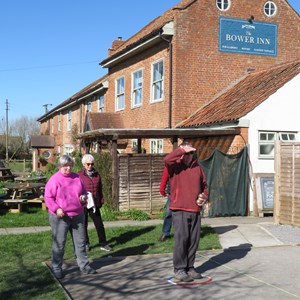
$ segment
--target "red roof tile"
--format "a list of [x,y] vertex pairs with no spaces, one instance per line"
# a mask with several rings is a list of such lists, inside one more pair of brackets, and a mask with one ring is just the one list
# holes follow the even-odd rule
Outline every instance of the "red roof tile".
[[103,112],[98,113],[94,113],[90,112],[88,115],[89,120],[91,128],[91,130],[94,130],[104,128],[123,128],[123,124],[121,116],[119,113],[101,113]]
[[280,88],[294,77],[300,73],[300,60],[279,65],[270,69],[257,72],[251,72],[247,74],[207,103],[205,104],[197,110],[185,120],[175,126],[178,127],[191,127],[222,122],[236,121],[250,112],[267,99]]
[[117,43],[119,47],[112,50],[116,51],[112,55],[101,62],[100,64],[104,64],[109,60],[116,57],[120,54],[132,48],[132,46],[144,41],[145,38],[150,37],[167,23],[173,20],[175,15],[180,11],[184,9],[198,0],[184,0],[165,12],[163,15],[156,18],[127,40]]

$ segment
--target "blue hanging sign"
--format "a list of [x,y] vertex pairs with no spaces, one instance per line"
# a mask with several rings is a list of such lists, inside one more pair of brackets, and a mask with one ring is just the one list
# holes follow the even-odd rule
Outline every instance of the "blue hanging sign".
[[224,52],[229,52],[247,54],[251,54],[267,56],[277,56],[277,25],[273,23],[260,22],[244,20],[240,19],[235,19],[220,17],[219,20],[219,51]]

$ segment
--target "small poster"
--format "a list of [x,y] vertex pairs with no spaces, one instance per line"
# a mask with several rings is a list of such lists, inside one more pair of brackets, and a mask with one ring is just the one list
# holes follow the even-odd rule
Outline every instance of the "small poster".
[[272,177],[262,177],[260,178],[261,182],[261,186],[262,200],[262,205],[263,209],[273,209],[274,203],[274,178]]

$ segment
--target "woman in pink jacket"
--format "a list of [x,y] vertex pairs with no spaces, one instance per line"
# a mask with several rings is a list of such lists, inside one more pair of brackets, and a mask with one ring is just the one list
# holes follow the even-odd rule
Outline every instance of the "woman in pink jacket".
[[59,170],[51,176],[45,187],[45,201],[49,214],[49,220],[52,231],[52,248],[51,267],[55,277],[59,279],[63,278],[62,266],[65,246],[68,232],[71,231],[78,266],[83,273],[88,274],[94,274],[97,272],[92,268],[90,267],[85,248],[85,237],[84,208],[87,200],[86,191],[83,183],[78,175],[71,171],[74,165],[74,161],[69,155],[64,155],[59,158],[58,164]]

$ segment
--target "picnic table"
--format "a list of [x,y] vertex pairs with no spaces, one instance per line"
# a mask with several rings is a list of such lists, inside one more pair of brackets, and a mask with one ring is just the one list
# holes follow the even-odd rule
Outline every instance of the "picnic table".
[[42,195],[42,191],[45,186],[45,183],[39,182],[15,182],[13,183],[9,183],[5,184],[4,188],[6,189],[9,196],[11,196],[11,199],[22,198],[23,198],[24,194],[28,196],[27,197],[31,195],[35,197],[39,197]]
[[19,207],[13,211],[17,212],[21,212],[23,209],[23,205],[32,202],[37,202],[42,203],[42,206],[44,209],[43,192],[46,183],[38,182],[14,182],[12,183],[7,183],[4,188],[7,192],[7,197],[2,202],[7,204],[11,206],[15,206]]
[[15,177],[14,180],[20,182],[43,182],[48,178],[45,176],[17,176],[19,177]]

